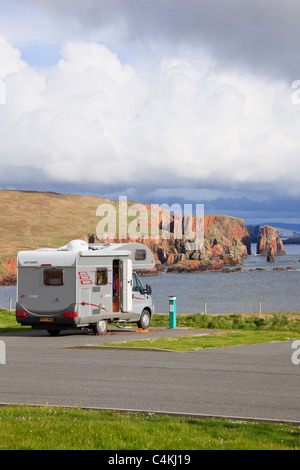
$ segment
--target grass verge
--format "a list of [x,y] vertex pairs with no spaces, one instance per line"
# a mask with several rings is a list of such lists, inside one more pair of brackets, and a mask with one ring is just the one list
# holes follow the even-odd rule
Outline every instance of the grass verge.
[[250,450],[299,450],[300,427],[290,424],[270,423],[241,420],[219,419],[199,419],[158,415],[150,413],[121,413],[114,411],[85,410],[77,407],[68,409],[63,408],[18,406],[17,405],[0,407],[0,450],[112,450]]
[[292,341],[296,339],[300,339],[300,333],[288,332],[241,331],[236,332],[214,333],[206,335],[201,335],[173,336],[162,338],[137,340],[108,343],[102,343],[94,344],[93,347],[105,348],[106,347],[151,348],[171,351],[188,352],[206,349],[249,345],[274,342],[288,341]]
[[[265,313],[260,317],[256,314],[181,314],[176,317],[178,327],[183,327],[195,329],[210,329],[233,330],[246,330],[257,331],[261,330],[272,331],[291,331],[300,332],[300,313],[288,313],[284,312],[276,313],[270,312],[272,313]],[[169,326],[169,316],[166,314],[155,314],[150,325],[154,327],[165,326]]]
[[31,327],[22,327],[16,320],[15,311],[11,311],[4,309],[0,309],[0,334],[2,334],[10,332],[15,332],[20,331],[31,330]]

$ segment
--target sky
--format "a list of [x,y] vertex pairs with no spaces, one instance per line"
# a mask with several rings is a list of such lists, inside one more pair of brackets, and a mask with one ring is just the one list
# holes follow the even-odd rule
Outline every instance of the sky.
[[300,3],[295,0],[137,0],[0,0],[0,189],[20,189],[91,195],[116,199],[123,196],[139,202],[204,204],[204,213],[220,213],[243,218],[247,224],[275,222],[300,223],[299,203],[300,199],[300,62],[299,57],[300,29],[298,25]]

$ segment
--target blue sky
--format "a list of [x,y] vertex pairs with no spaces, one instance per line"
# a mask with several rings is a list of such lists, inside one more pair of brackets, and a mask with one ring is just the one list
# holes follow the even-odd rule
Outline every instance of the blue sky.
[[300,5],[294,0],[283,2],[276,0],[218,0],[211,2],[200,0],[86,0],[0,0],[0,84],[5,90],[0,107],[0,188],[66,192],[104,196],[118,199],[119,194],[141,202],[171,203],[176,202],[204,203],[206,213],[221,213],[244,218],[246,223],[281,222],[300,223],[299,205],[300,135],[300,102],[297,82],[300,78],[298,46],[300,37],[298,23]]

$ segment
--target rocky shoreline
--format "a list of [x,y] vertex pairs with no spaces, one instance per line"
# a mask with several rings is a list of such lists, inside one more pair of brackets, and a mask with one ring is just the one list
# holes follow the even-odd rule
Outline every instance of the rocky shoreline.
[[[140,275],[160,275],[164,273],[192,273],[215,272],[229,273],[234,272],[243,272],[243,259],[251,255],[251,239],[243,220],[229,216],[221,215],[204,215],[204,238],[203,245],[195,249],[194,241],[185,237],[177,238],[174,232],[174,221],[169,213],[171,221],[168,232],[155,239],[145,236],[135,241],[144,244],[150,248],[155,258],[155,268],[150,271],[141,272]],[[273,255],[285,254],[283,244],[274,228],[265,226],[257,242],[257,254],[268,255],[271,249]],[[14,286],[17,282],[17,263],[15,257],[7,257],[0,265],[3,274],[0,278],[0,286]],[[81,238],[90,243],[103,243],[93,234],[89,234]],[[195,219],[192,215],[186,222],[189,227],[189,231],[195,233]],[[120,239],[113,237],[105,240],[105,242],[118,243],[132,242],[130,239]],[[165,231],[164,220],[162,216],[156,221],[161,231]],[[291,270],[294,268],[273,268],[277,270]],[[262,270],[258,268],[254,271]]]
[[0,286],[16,286],[17,284],[17,277],[18,276],[9,274],[7,275],[1,276],[0,281]]
[[[227,268],[222,265],[215,263],[210,263],[205,265],[197,266],[193,263],[189,264],[191,265],[181,266],[162,267],[149,271],[142,271],[138,273],[141,276],[155,276],[164,274],[193,273],[215,272],[226,273],[256,272],[261,272],[268,271],[267,269],[258,267],[254,269],[244,269],[240,266],[233,268]],[[17,274],[13,272],[10,272],[0,277],[0,286],[16,286],[17,282]],[[297,271],[297,269],[290,267],[275,267],[272,271]]]

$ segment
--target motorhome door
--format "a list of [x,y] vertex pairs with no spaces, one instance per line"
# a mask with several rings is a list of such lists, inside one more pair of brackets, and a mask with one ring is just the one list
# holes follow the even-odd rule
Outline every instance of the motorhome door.
[[123,312],[132,312],[132,262],[129,258],[120,262],[120,276],[121,310]]

